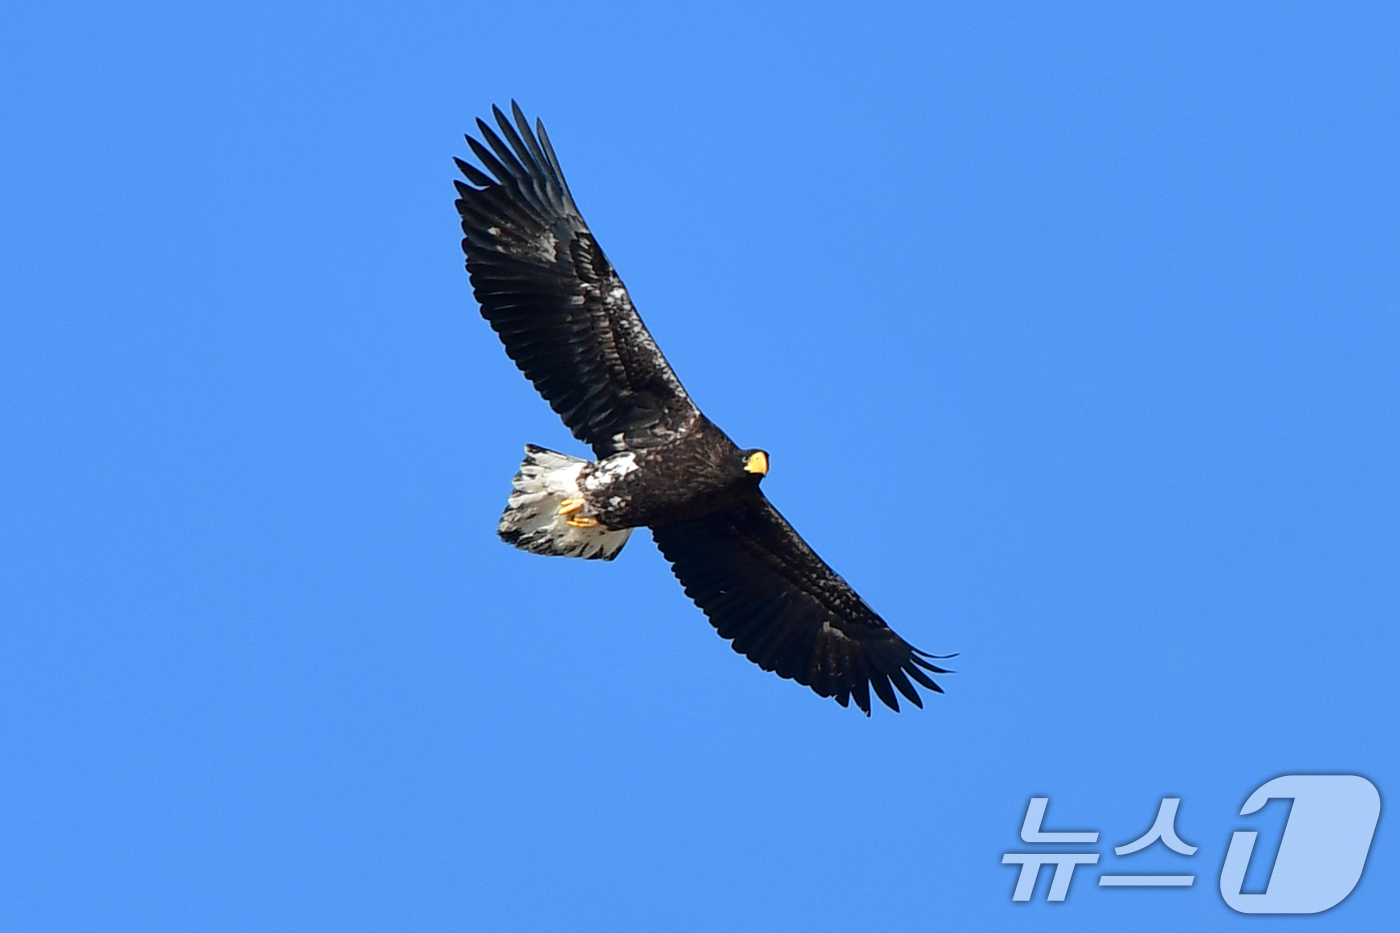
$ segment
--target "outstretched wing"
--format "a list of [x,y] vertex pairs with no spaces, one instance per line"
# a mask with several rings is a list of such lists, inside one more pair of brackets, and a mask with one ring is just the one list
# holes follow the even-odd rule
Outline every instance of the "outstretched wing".
[[834,697],[844,707],[852,695],[867,716],[870,711],[870,687],[889,708],[900,709],[892,686],[920,708],[923,704],[910,678],[932,691],[944,692],[925,672],[949,673],[928,661],[934,656],[918,651],[902,639],[808,546],[761,493],[756,491],[752,498],[731,509],[697,519],[652,528],[654,538],[687,593],[737,651],[764,668],[812,688],[818,695]]
[[482,168],[457,159],[457,165],[470,184],[456,181],[467,269],[483,314],[503,341],[506,351],[578,438],[592,446],[599,458],[623,450],[659,445],[681,433],[700,415],[641,321],[624,286],[589,231],[570,194],[542,123],[534,134],[519,107],[513,104],[514,126],[498,108],[492,108],[501,134],[478,119],[482,141],[466,137]]

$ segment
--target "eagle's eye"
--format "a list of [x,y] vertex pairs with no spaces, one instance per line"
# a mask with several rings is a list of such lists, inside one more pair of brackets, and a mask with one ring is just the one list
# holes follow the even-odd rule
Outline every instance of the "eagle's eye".
[[764,477],[768,471],[768,460],[766,452],[761,450],[757,450],[750,453],[746,458],[744,464],[744,471]]

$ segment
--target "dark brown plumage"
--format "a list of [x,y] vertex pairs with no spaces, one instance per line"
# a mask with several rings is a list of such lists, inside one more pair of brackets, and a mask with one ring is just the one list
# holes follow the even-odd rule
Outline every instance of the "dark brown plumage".
[[542,123],[533,132],[518,106],[513,106],[514,123],[494,107],[498,131],[478,119],[481,139],[466,138],[481,167],[457,160],[466,182],[457,181],[467,267],[483,315],[500,337],[508,354],[579,439],[593,448],[596,463],[530,446],[499,529],[504,540],[537,553],[610,559],[620,551],[632,527],[648,526],[683,587],[733,648],[764,668],[847,705],[851,697],[869,715],[871,689],[888,706],[898,711],[897,692],[922,707],[915,684],[942,693],[928,673],[948,673],[897,635],[796,533],[758,488],[768,466],[765,451],[740,449],[694,405],[640,319],[620,279],[592,235],[573,201]]

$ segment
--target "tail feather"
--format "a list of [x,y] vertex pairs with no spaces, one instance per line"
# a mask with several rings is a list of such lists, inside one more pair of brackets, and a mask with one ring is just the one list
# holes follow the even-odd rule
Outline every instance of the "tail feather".
[[631,529],[612,530],[602,526],[578,527],[568,524],[568,516],[558,514],[564,500],[583,496],[577,483],[579,474],[588,461],[527,444],[525,458],[513,482],[513,491],[498,526],[498,535],[513,546],[538,554],[611,560],[619,553],[629,537]]

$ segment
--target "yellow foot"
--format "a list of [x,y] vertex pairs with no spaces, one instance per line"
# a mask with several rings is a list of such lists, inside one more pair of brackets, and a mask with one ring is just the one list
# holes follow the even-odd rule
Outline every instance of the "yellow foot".
[[597,518],[590,516],[582,515],[578,515],[567,519],[566,524],[571,527],[582,528],[593,528],[599,526],[600,522]]
[[565,499],[560,505],[557,510],[557,514],[562,515],[570,515],[579,511],[585,505],[585,501],[582,497]]

